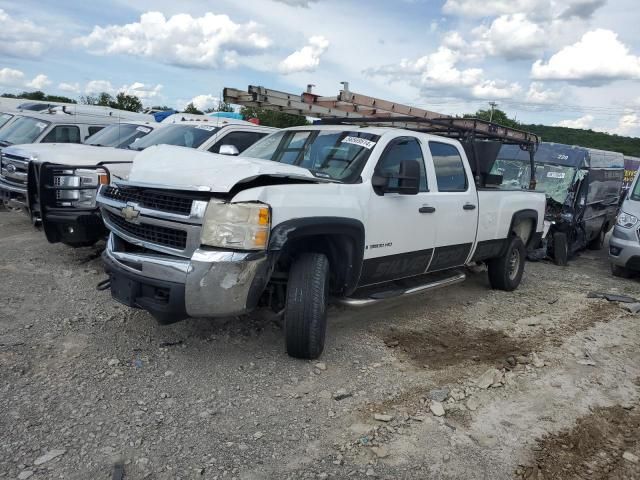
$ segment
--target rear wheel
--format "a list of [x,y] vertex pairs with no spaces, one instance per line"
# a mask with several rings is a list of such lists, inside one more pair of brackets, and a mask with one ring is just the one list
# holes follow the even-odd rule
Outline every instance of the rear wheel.
[[329,262],[325,254],[315,253],[303,253],[296,259],[290,269],[287,290],[285,315],[285,336],[287,353],[292,357],[306,359],[314,359],[319,357],[323,350],[325,341],[327,309],[329,294]]
[[567,235],[562,232],[557,232],[553,234],[553,259],[555,264],[561,266],[566,266],[568,263],[568,242]]
[[489,280],[492,288],[507,291],[514,291],[519,285],[522,278],[526,256],[526,249],[521,239],[516,236],[510,237],[506,253],[502,257],[489,260],[487,264],[488,266]]
[[627,278],[625,279],[631,278],[632,274],[631,271],[624,267],[612,264],[611,266],[612,274],[613,276],[621,278]]

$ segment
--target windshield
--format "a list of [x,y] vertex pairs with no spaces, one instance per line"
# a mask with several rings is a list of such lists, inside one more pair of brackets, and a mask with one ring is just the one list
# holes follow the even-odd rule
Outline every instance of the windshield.
[[243,152],[243,156],[275,161],[300,166],[309,170],[315,175],[322,178],[328,178],[345,182],[351,182],[357,179],[373,148],[380,137],[377,135],[355,131],[313,130],[292,130],[275,133],[258,142]]
[[[574,167],[538,163],[536,166],[536,191],[545,192],[547,196],[559,203],[564,203],[568,194],[568,191],[573,181],[576,170]],[[490,174],[503,175],[503,180],[499,188],[507,189],[520,188],[525,189],[529,187],[530,173],[530,164],[526,162],[518,160],[513,160],[497,159]]]
[[6,146],[8,145],[33,143],[47,127],[50,123],[31,117],[21,117],[0,131],[0,145]]
[[158,129],[143,138],[136,140],[128,148],[135,150],[142,150],[148,147],[162,144],[180,146],[192,148],[197,148],[216,133],[219,128],[211,125],[168,125],[170,126]]
[[1,115],[0,113],[0,128],[1,128],[10,120],[14,117],[14,115],[6,113],[2,113]]
[[152,127],[132,124],[114,124],[104,128],[88,138],[85,143],[89,145],[121,148],[125,148],[138,139],[147,135],[153,130]]

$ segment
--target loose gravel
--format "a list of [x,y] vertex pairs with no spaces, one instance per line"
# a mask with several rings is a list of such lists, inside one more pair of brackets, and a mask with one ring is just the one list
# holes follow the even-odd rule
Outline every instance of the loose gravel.
[[[281,319],[266,310],[244,317],[216,320],[192,320],[161,327],[145,312],[124,307],[94,287],[104,278],[98,247],[73,250],[63,245],[52,245],[18,213],[0,212],[0,479],[111,479],[114,474],[125,479],[254,479],[379,478],[386,479],[482,478],[560,478],[635,478],[640,447],[637,425],[640,390],[640,317],[605,299],[586,297],[591,290],[640,297],[638,279],[624,280],[611,277],[605,251],[584,253],[564,268],[546,262],[528,263],[522,286],[513,293],[490,291],[485,273],[471,273],[467,282],[447,289],[362,310],[331,309],[326,350],[319,362],[298,361],[285,355]],[[572,444],[576,432],[592,432],[595,449]],[[555,445],[570,445],[561,457]],[[554,464],[558,458],[566,464],[559,471]],[[592,458],[603,450],[607,459]]]

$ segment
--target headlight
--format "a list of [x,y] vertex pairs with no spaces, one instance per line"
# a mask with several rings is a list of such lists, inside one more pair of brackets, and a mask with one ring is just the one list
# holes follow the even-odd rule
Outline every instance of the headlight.
[[617,220],[617,225],[618,225],[624,228],[631,228],[638,223],[638,218],[634,216],[624,212],[622,212],[618,215]]
[[53,176],[54,187],[65,187],[65,189],[56,190],[56,197],[59,206],[65,207],[92,208],[96,208],[96,194],[99,186],[108,183],[108,176],[106,172],[102,170],[86,170],[78,169],[76,170],[66,170],[55,172],[59,174]]
[[223,203],[212,199],[207,206],[201,237],[201,243],[210,246],[243,250],[263,250],[267,248],[271,222],[269,206],[259,203]]

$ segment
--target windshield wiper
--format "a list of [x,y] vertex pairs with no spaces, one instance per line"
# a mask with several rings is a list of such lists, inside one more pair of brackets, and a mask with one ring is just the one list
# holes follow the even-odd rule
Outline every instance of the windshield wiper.
[[0,140],[0,146],[4,147],[8,146],[13,145],[13,143],[5,140]]

